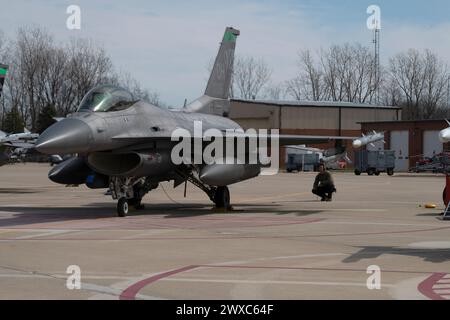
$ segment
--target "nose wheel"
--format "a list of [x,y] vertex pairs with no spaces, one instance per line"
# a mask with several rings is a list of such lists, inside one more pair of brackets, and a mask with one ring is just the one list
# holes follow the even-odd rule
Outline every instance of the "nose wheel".
[[129,211],[129,206],[128,201],[127,199],[123,197],[124,198],[120,198],[117,205],[117,213],[119,217],[126,217]]

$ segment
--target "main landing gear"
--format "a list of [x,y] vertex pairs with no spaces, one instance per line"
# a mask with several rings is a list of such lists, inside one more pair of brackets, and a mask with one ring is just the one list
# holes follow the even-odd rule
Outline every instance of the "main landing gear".
[[137,210],[143,209],[145,207],[141,203],[143,197],[150,191],[158,187],[158,182],[153,182],[148,178],[134,178],[110,177],[110,189],[112,197],[114,200],[118,199],[117,208],[117,215],[120,217],[126,217],[129,212],[130,206]]
[[186,171],[178,170],[177,174],[181,177],[182,181],[188,181],[206,193],[217,209],[231,210],[232,208],[230,200],[230,194],[229,190],[227,186],[214,187],[203,183],[192,171],[184,170]]
[[[158,182],[153,181],[148,177],[139,178],[127,177],[110,177],[109,186],[109,191],[114,200],[118,200],[117,205],[117,215],[120,217],[126,217],[128,214],[131,207],[137,210],[143,209],[144,207],[141,202],[145,194],[158,187]],[[214,187],[202,183],[192,172],[178,171],[177,173],[181,180],[177,181],[188,181],[204,191],[215,205],[217,209],[230,210],[232,209],[230,201],[230,193],[227,186]]]
[[228,210],[231,209],[230,198],[230,193],[228,187],[224,186],[225,187],[217,187],[214,194],[214,198],[213,202],[215,203],[216,207],[220,209],[224,209]]

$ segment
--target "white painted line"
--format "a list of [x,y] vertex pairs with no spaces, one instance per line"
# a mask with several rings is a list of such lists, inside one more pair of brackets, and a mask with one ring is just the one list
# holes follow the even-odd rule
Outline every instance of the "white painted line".
[[48,236],[50,236],[62,234],[70,232],[72,232],[72,230],[52,230],[54,231],[44,232],[44,233],[28,235],[24,236],[14,237],[13,239],[19,240],[36,238]]
[[339,212],[343,211],[348,212],[372,212],[376,213],[381,212],[388,212],[388,210],[386,209],[369,209],[365,208],[357,209],[354,208],[350,209],[342,208],[344,209],[337,208],[331,209],[333,208],[326,208],[317,207],[313,208],[302,208],[302,211],[315,211],[319,210],[324,212],[322,213],[331,212]]
[[308,254],[293,256],[283,256],[264,258],[259,258],[252,260],[254,261],[258,261],[275,260],[294,259],[312,258],[323,257],[341,256],[345,256],[348,254],[340,253],[324,253],[322,254]]
[[[92,279],[94,280],[99,279],[103,280],[106,279],[106,280],[110,279],[115,280],[115,279],[124,280],[130,280],[134,279],[134,277],[128,276],[112,276],[114,275],[108,276],[90,276],[82,275],[82,279]],[[0,278],[49,278],[49,276],[42,275],[36,274],[0,274]],[[66,279],[67,275],[61,276],[63,275],[53,275],[54,278],[62,279]]]
[[392,223],[371,222],[347,222],[331,221],[327,221],[323,220],[325,221],[319,221],[315,223],[320,224],[333,224],[354,225],[377,225],[398,226],[408,226],[425,227],[423,226],[430,227],[434,227],[439,228],[437,227],[442,227],[442,224],[412,224]]
[[[136,278],[135,277],[105,276],[99,276],[97,275],[93,276],[89,276],[83,275],[81,283],[81,289],[98,293],[112,295],[118,298],[123,292],[123,288],[115,288],[89,283],[84,282],[83,279],[89,279],[93,280],[97,279],[102,280],[116,280],[116,279],[129,281]],[[0,274],[0,278],[27,278],[52,279],[58,281],[67,279],[67,275],[53,275],[49,276],[40,274]],[[136,298],[140,299],[149,300],[162,300],[162,298],[145,295],[141,294],[137,294]]]
[[[113,295],[118,297],[122,294],[123,290],[124,289],[117,289],[105,286],[98,285],[94,284],[84,283],[82,281],[81,288],[83,290],[94,291],[94,292]],[[137,293],[136,298],[140,299],[149,300],[163,300],[162,298],[144,295],[142,294],[138,294]]]
[[[337,286],[358,287],[362,287],[367,288],[367,284],[364,282],[322,282],[300,281],[292,281],[270,280],[248,280],[226,279],[207,279],[185,278],[166,278],[158,280],[160,281],[186,282],[193,282],[216,283],[220,283],[243,284],[269,284],[292,285],[302,285],[325,286]],[[391,284],[383,284],[382,287],[392,288],[396,286]]]
[[450,295],[450,289],[433,289],[434,292],[441,295]]
[[432,286],[433,290],[440,289],[446,289],[450,290],[450,284],[442,284],[438,282],[438,283]]
[[280,256],[268,257],[258,258],[247,260],[235,261],[231,261],[216,263],[208,264],[210,265],[217,266],[238,265],[248,264],[257,261],[276,260],[293,259],[314,258],[322,257],[341,256],[345,256],[349,254],[339,253],[323,253],[321,254],[305,254],[301,255],[285,256]]

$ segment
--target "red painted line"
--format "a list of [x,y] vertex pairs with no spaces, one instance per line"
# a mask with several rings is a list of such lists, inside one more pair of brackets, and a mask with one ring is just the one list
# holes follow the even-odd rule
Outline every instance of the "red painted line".
[[[328,268],[291,267],[269,266],[257,266],[235,265],[192,265],[162,273],[161,273],[135,283],[124,290],[119,297],[120,300],[134,300],[139,291],[145,287],[162,279],[167,278],[173,275],[199,268],[208,268],[253,269],[266,269],[289,270],[329,271],[358,272],[366,272],[366,269],[350,269]],[[445,294],[439,295],[433,291],[433,287],[438,281],[444,277],[448,273],[435,273],[430,277],[418,285],[418,290],[424,295],[434,300],[445,300],[444,296],[450,296],[450,294]],[[425,274],[429,272],[414,271],[384,270],[382,272],[393,273],[421,274]]]
[[175,274],[181,273],[187,271],[188,271],[199,267],[195,265],[190,265],[192,266],[188,266],[174,270],[162,273],[140,281],[132,285],[124,290],[121,294],[119,298],[121,300],[134,300],[138,292],[144,287],[161,279],[169,277]]
[[444,300],[443,296],[438,294],[437,294],[432,287],[436,284],[443,278],[448,274],[446,273],[435,273],[418,285],[418,290],[425,296],[433,300]]
[[[366,269],[350,269],[328,268],[296,267],[266,266],[229,265],[191,265],[185,267],[162,273],[156,275],[142,280],[131,285],[122,292],[119,298],[121,300],[134,300],[139,291],[145,287],[155,282],[173,275],[199,268],[219,268],[242,269],[266,269],[289,270],[329,271],[358,272],[366,272]],[[434,300],[445,300],[444,296],[450,296],[450,294],[438,294],[433,290],[447,290],[445,289],[433,289],[433,286],[437,284],[448,273],[434,273],[434,274],[418,285],[418,290],[427,297]],[[387,270],[386,270],[382,272],[393,273],[418,274],[428,274],[428,272],[422,271]]]

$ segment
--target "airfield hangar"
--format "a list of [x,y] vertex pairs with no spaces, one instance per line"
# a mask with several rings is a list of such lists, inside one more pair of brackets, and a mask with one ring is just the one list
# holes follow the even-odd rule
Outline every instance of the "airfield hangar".
[[[361,122],[396,121],[401,121],[401,108],[388,106],[377,106],[366,104],[339,102],[286,101],[246,100],[232,99],[230,106],[230,118],[237,122],[245,129],[251,128],[258,129],[279,129],[281,134],[314,135],[346,136],[355,137],[361,136],[362,131]],[[286,155],[286,151],[284,147],[280,147],[280,164],[284,166]],[[350,159],[354,157],[351,145],[351,141],[348,141],[348,147]],[[312,146],[313,147],[326,148],[333,147],[333,142],[328,145]]]
[[445,119],[440,120],[397,121],[365,121],[361,123],[362,132],[369,132],[373,130],[385,132],[385,136],[386,144],[377,146],[377,147],[396,151],[396,171],[406,171],[415,167],[417,162],[424,157],[430,158],[443,152],[450,150],[450,144],[443,144],[439,141],[438,136],[440,131],[449,127]]

